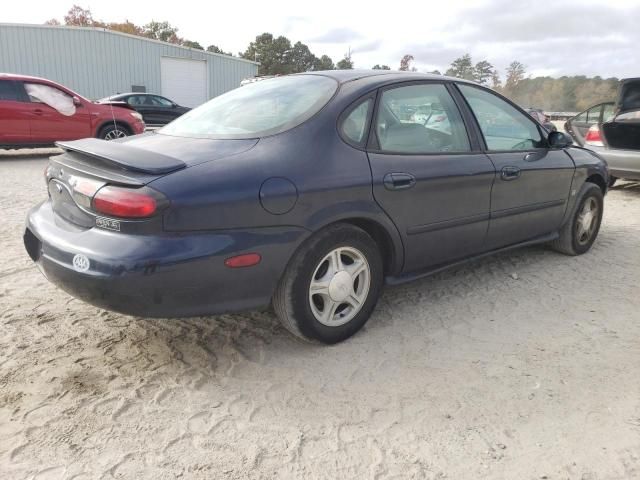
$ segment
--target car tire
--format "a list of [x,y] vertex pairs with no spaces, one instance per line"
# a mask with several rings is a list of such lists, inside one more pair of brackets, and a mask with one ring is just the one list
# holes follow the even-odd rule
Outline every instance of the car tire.
[[555,250],[562,253],[573,256],[585,253],[590,249],[596,238],[600,228],[603,212],[603,208],[604,204],[602,191],[598,185],[586,182],[582,187],[580,191],[573,211],[569,219],[561,229],[559,238],[551,242],[551,247]]
[[613,187],[618,179],[617,177],[610,175],[608,183],[608,188],[609,188]]
[[340,223],[325,228],[305,242],[290,261],[273,297],[273,306],[284,327],[296,336],[308,341],[315,341],[327,344],[333,344],[347,339],[363,327],[374,309],[381,291],[383,282],[383,263],[377,244],[365,231],[352,225]]
[[109,123],[100,129],[98,136],[98,138],[105,140],[113,140],[126,137],[131,134],[130,130],[126,127],[120,124]]

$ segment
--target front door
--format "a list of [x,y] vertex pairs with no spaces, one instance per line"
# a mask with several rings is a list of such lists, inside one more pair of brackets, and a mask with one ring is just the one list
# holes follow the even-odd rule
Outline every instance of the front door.
[[[405,247],[405,260],[404,271],[413,271],[442,264],[482,251],[488,226],[491,187],[496,174],[491,161],[469,138],[465,124],[459,111],[444,83],[427,82],[407,84],[384,89],[380,94],[368,150],[373,177],[373,192],[376,200],[395,223],[401,233]],[[423,112],[436,112],[440,119],[437,123],[428,122]]]
[[31,133],[34,143],[52,143],[57,141],[81,139],[91,136],[90,115],[90,107],[81,101],[76,105],[72,96],[66,92],[50,85],[35,83],[25,82],[24,87],[30,99],[31,119]]
[[532,239],[557,231],[564,217],[575,167],[572,160],[564,150],[548,148],[547,141],[540,129],[530,117],[490,91],[461,83],[459,87],[476,119],[486,143],[487,153],[496,167],[496,178],[491,197],[491,217],[486,247],[493,249]]

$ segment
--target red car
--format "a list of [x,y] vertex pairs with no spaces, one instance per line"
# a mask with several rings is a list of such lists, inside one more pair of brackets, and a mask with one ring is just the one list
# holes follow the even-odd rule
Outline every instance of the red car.
[[55,141],[74,140],[89,137],[93,137],[110,140],[144,132],[145,125],[140,114],[122,104],[97,104],[54,82],[42,78],[0,73],[0,148],[36,147],[52,145]]

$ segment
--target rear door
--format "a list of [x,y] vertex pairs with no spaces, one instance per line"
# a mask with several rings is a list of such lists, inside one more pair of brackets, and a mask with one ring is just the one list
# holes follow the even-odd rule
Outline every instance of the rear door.
[[[437,82],[411,82],[391,86],[382,90],[378,96],[375,116],[369,138],[368,152],[373,178],[373,192],[376,200],[395,223],[401,233],[405,247],[405,271],[412,271],[449,262],[482,251],[487,230],[490,211],[490,194],[495,172],[492,162],[480,149],[476,138],[469,136],[465,122],[447,86]],[[415,115],[420,105],[439,104],[439,115],[443,116],[436,129],[420,115]]]
[[91,136],[90,114],[88,106],[82,102],[75,104],[72,94],[51,85],[33,82],[24,82],[24,88],[30,100],[29,104],[31,115],[31,135],[34,143],[51,143],[58,141],[79,139]]
[[569,120],[570,130],[569,132],[577,143],[580,145],[585,145],[585,138],[590,128],[594,125],[600,124],[603,120],[603,111],[606,106],[610,106],[610,103],[596,105],[581,113],[575,117]]
[[564,150],[550,149],[540,129],[528,115],[487,89],[460,83],[459,87],[476,119],[485,141],[487,153],[495,166],[497,174],[491,197],[491,217],[487,239],[487,246],[492,249],[510,245],[554,232],[559,228],[565,212],[574,172],[574,163]]
[[0,145],[23,144],[30,143],[31,139],[30,124],[31,111],[29,103],[21,84],[12,80],[0,80]]
[[179,116],[174,107],[174,103],[163,97],[156,95],[149,95],[148,100],[153,104],[150,108],[149,121],[148,123],[152,125],[165,125]]

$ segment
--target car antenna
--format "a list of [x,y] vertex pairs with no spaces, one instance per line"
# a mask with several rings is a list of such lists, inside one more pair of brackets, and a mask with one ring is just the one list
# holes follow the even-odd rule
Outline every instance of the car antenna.
[[116,138],[117,140],[118,136],[118,130],[116,122],[115,115],[112,102],[110,100],[109,104],[113,122]]

